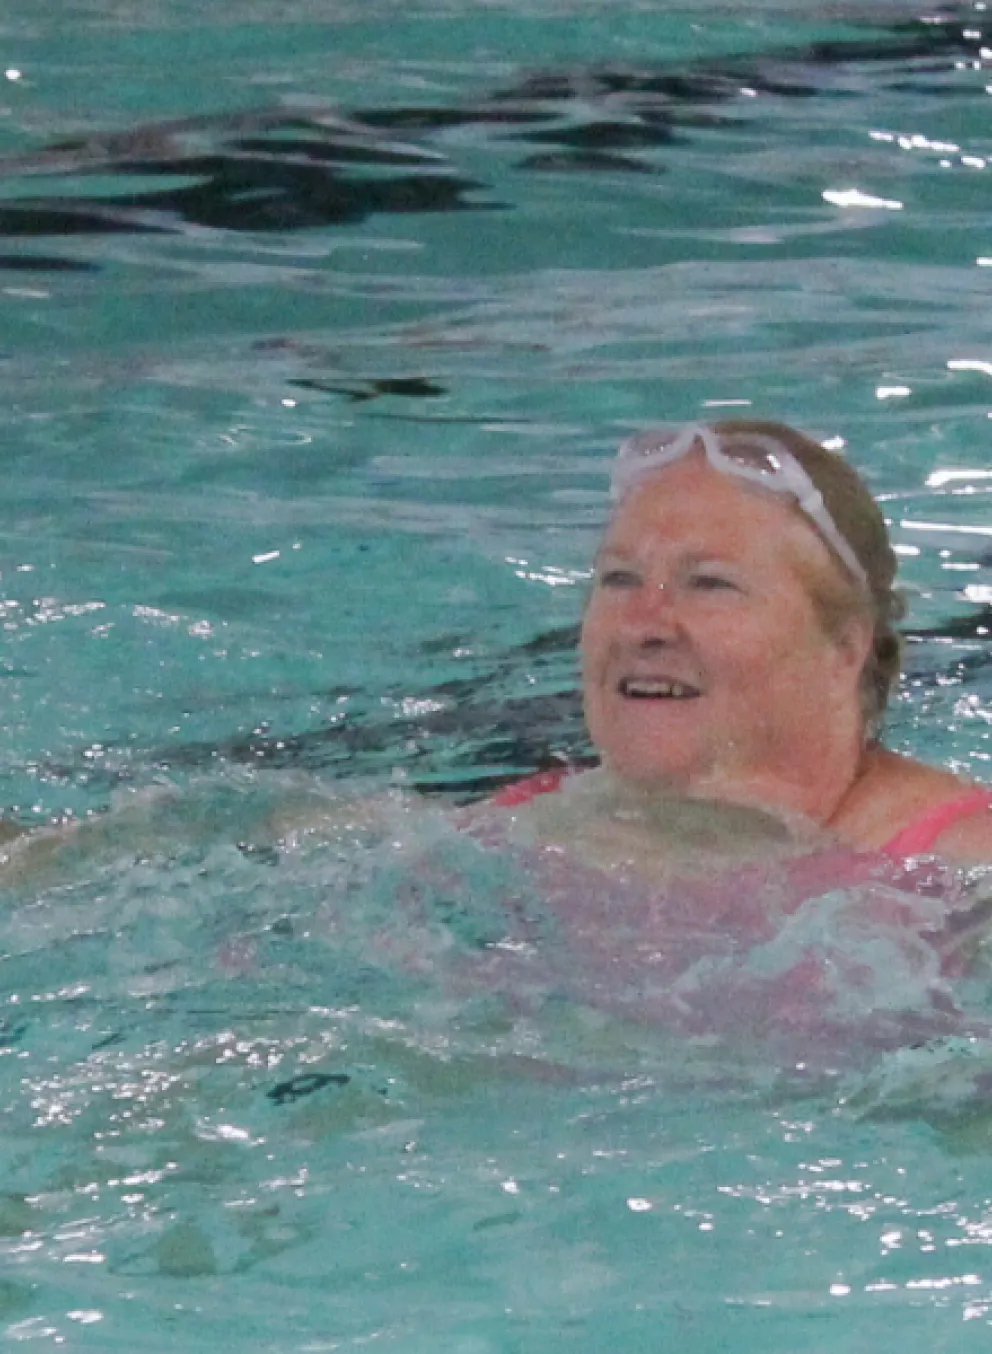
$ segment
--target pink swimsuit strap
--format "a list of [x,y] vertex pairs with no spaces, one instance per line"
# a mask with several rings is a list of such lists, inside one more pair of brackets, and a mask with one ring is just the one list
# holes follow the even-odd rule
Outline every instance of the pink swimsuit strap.
[[563,780],[569,772],[568,768],[563,767],[549,770],[532,775],[522,780],[506,786],[490,799],[489,803],[501,807],[516,807],[530,801],[540,795],[558,790]]
[[[992,811],[992,788],[977,787],[948,801],[926,809],[892,837],[880,850],[885,856],[901,859],[930,852],[945,830],[983,808]],[[501,807],[517,807],[530,801],[542,794],[557,791],[569,772],[568,768],[555,768],[531,776],[505,787],[494,796],[490,802]]]
[[992,810],[992,790],[987,787],[977,787],[957,797],[924,810],[912,820],[881,848],[887,856],[902,858],[928,853],[932,850],[940,836],[950,827],[981,809]]

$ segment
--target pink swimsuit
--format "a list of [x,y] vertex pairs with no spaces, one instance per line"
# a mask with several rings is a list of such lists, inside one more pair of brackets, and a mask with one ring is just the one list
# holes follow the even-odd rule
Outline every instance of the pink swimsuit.
[[[829,1059],[839,1047],[851,1055],[958,1029],[962,1018],[947,982],[969,971],[978,929],[984,934],[985,916],[975,919],[964,879],[932,853],[943,832],[972,813],[992,809],[992,789],[975,787],[919,815],[876,852],[831,845],[784,862],[743,862],[732,871],[732,887],[722,871],[646,884],[623,869],[597,871],[553,849],[533,848],[526,864],[541,900],[533,915],[552,918],[554,944],[532,938],[526,929],[480,957],[488,983],[526,992],[528,983],[575,994],[585,1002],[696,1035],[771,1044],[804,1059],[819,1047]],[[560,789],[570,770],[557,767],[503,788],[488,803],[510,809]],[[521,973],[503,971],[515,963]]]
[[[881,853],[891,858],[902,860],[914,856],[930,853],[944,831],[982,808],[992,810],[992,788],[977,787],[955,798],[925,810],[892,837],[881,849]],[[506,787],[495,795],[490,802],[498,807],[515,807],[523,804],[542,794],[558,790],[569,772],[567,768],[557,768],[536,774]]]
[[981,809],[992,810],[992,791],[984,787],[977,787],[959,796],[925,810],[902,829],[882,848],[885,854],[899,859],[931,852],[937,841],[944,831]]

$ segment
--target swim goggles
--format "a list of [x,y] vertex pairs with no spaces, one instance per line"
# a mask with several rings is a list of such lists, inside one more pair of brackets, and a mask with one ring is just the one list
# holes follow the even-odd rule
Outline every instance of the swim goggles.
[[790,495],[854,577],[870,593],[870,585],[866,571],[829,513],[821,493],[794,455],[777,438],[758,432],[735,431],[724,435],[707,424],[694,423],[681,426],[660,426],[628,438],[621,444],[611,475],[610,494],[612,501],[619,502],[643,476],[679,460],[700,445],[712,468],[774,492]]

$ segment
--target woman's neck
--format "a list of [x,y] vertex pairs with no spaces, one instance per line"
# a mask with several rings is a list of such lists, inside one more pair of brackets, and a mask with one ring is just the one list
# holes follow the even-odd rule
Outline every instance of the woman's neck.
[[789,818],[802,818],[826,830],[833,829],[849,798],[872,766],[872,749],[864,746],[859,732],[848,738],[822,742],[797,764],[779,768],[772,766],[749,770],[717,765],[708,772],[690,777],[678,791],[690,797],[752,806]]

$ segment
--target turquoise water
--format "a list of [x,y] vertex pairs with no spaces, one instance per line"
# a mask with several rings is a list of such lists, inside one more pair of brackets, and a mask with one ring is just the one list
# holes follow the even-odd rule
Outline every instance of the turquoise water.
[[[444,810],[584,743],[575,696],[574,632],[615,438],[645,421],[745,408],[841,440],[887,506],[910,598],[906,679],[889,720],[891,744],[983,777],[989,756],[991,245],[987,216],[992,29],[981,5],[930,16],[908,4],[693,6],[549,0],[192,5],[80,0],[52,9],[0,2],[0,385],[6,409],[1,517],[0,804],[26,823],[93,814],[102,836],[7,889],[0,927],[0,1329],[5,1340],[80,1349],[500,1351],[969,1349],[992,1318],[988,993],[980,975],[954,995],[968,1015],[938,1039],[921,978],[883,930],[870,934],[879,1006],[917,1020],[912,1037],[867,1049],[856,1020],[813,1068],[777,1056],[769,1039],[690,1041],[637,1018],[620,977],[583,1001],[561,976],[524,966],[502,989],[463,983],[461,962],[504,925],[504,901],[528,886],[511,865],[457,841]],[[386,831],[357,824],[276,852],[270,824],[368,790],[392,794]],[[809,917],[810,934],[843,933],[843,908]],[[403,797],[411,788],[432,793],[421,815]]]

